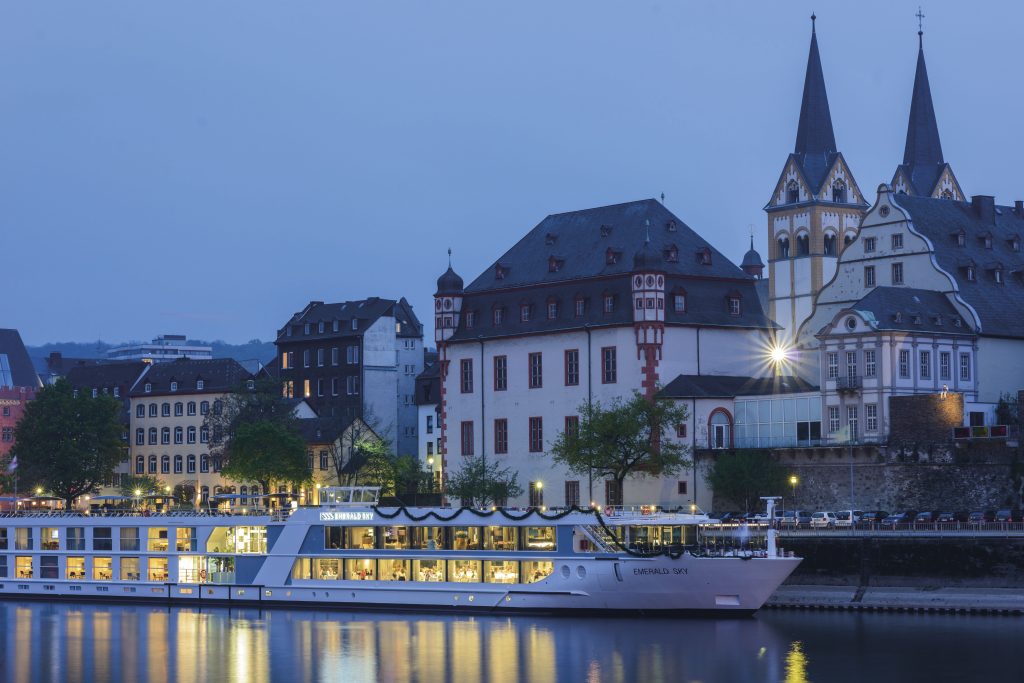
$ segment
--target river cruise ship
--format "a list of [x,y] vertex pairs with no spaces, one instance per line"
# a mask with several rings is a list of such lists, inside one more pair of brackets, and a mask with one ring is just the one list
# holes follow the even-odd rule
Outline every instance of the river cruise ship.
[[392,508],[377,505],[378,489],[370,487],[321,488],[319,506],[214,511],[52,513],[10,512],[0,514],[0,597],[143,601],[199,605],[328,606],[377,609],[482,612],[685,614],[751,613],[760,608],[800,561],[777,550],[772,529],[724,531],[704,515],[661,512],[654,507],[631,510],[592,510]]

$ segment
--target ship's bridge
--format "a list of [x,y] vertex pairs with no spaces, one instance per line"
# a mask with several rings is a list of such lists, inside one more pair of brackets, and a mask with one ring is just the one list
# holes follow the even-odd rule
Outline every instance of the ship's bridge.
[[324,487],[319,490],[320,507],[363,507],[377,505],[379,500],[381,487],[377,486],[353,487]]

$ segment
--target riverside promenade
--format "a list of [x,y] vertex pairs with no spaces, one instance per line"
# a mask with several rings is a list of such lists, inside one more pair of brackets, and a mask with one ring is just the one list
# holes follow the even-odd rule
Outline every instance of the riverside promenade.
[[766,603],[765,608],[866,611],[906,611],[919,612],[1024,615],[1024,588],[958,587],[856,587],[788,584],[780,587]]

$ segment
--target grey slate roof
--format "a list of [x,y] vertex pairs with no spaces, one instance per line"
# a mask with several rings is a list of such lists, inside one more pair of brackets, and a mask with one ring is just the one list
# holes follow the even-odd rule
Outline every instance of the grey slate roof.
[[[320,301],[312,301],[301,311],[294,314],[282,329],[278,331],[277,339],[296,341],[305,338],[304,329],[305,323],[311,323],[311,332],[309,338],[331,338],[361,334],[382,316],[393,316],[403,325],[398,337],[421,337],[423,333],[422,325],[404,297],[398,300],[371,297],[366,299],[333,303],[327,303]],[[317,324],[321,321],[325,323],[325,334],[319,334]],[[358,320],[358,330],[351,330],[351,324],[352,319]],[[337,333],[332,332],[334,320],[339,321],[339,329]],[[293,329],[291,337],[286,336],[286,328],[291,325]]]
[[[223,393],[235,390],[254,377],[235,360],[230,358],[210,359],[183,359],[173,361],[153,364],[135,383],[131,391],[131,397],[204,393]],[[170,390],[172,380],[179,384],[176,393]],[[197,382],[200,378],[204,384],[203,390],[196,390]],[[148,382],[151,386],[151,392],[145,392],[145,386]]]
[[907,133],[903,163],[900,167],[910,182],[914,193],[925,196],[931,195],[945,167],[923,51],[923,41],[920,42]]
[[335,442],[352,423],[355,418],[327,417],[316,417],[296,420],[300,434],[307,444],[325,444]]
[[23,387],[40,387],[42,384],[18,331],[14,329],[6,329],[0,328],[0,386]]
[[889,331],[926,332],[941,334],[955,334],[972,335],[971,321],[963,319],[961,327],[957,327],[953,322],[961,317],[948,297],[942,292],[912,288],[880,286],[875,288],[850,308],[864,314],[873,321],[872,325],[878,330]]
[[755,378],[739,376],[689,375],[679,375],[661,390],[658,395],[664,398],[734,398],[740,396],[785,394],[817,391],[818,387],[796,376],[776,376],[764,378]]
[[131,387],[150,364],[140,361],[116,361],[93,365],[79,365],[71,368],[66,375],[66,379],[73,387],[84,390],[95,388],[99,390],[107,389],[111,390],[115,387]]
[[[991,197],[974,197],[971,203],[900,194],[893,194],[892,200],[907,211],[915,229],[929,239],[934,248],[934,255],[938,265],[956,280],[960,295],[979,315],[981,322],[980,334],[1003,337],[1024,338],[1024,252],[1014,251],[1011,244],[1014,238],[1024,243],[1024,216],[1013,207],[994,205]],[[974,281],[967,280],[967,268],[972,264],[977,275]],[[996,282],[994,272],[998,266],[1003,270],[1003,283]],[[962,231],[966,237],[964,247],[958,246],[957,235]],[[986,248],[984,238],[987,233],[992,236],[992,249]]]
[[805,79],[794,155],[803,172],[805,178],[815,193],[819,191],[829,170],[837,159],[837,150],[815,31],[813,27]]

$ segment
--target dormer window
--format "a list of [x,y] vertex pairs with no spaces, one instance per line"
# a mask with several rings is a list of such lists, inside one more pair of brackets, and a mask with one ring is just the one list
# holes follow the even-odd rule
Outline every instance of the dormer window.
[[251,379],[250,379],[246,381],[246,386],[248,390],[254,390],[255,388],[255,381]]
[[609,236],[612,230],[612,226],[604,224],[600,226],[600,233],[601,237],[605,237]]
[[577,296],[574,300],[574,317],[579,318],[583,317],[585,313],[586,306],[584,298]]
[[204,390],[205,386],[205,383],[203,379],[198,379],[196,382],[196,390]]
[[957,246],[962,248],[966,246],[966,233],[962,232],[957,233],[956,237],[957,241]]
[[799,203],[799,186],[795,180],[790,180],[786,188],[786,203],[791,204]]
[[677,228],[677,225],[675,220],[669,220],[666,227],[669,232],[676,232]]
[[495,279],[500,280],[504,279],[506,275],[507,270],[500,264],[495,264]]
[[943,319],[941,315],[939,315],[934,318],[935,325],[938,326],[943,326]]
[[308,336],[311,332],[311,327],[310,323],[305,323],[304,326],[304,334]]
[[332,331],[336,334],[339,330],[339,322],[338,320],[334,320],[332,324]]
[[1019,238],[1015,237],[1010,240],[1010,244],[1011,248],[1014,252],[1020,252],[1021,243]]
[[841,180],[836,180],[832,187],[833,202],[840,203],[846,203],[847,199],[847,189],[845,183]]
[[912,319],[913,324],[917,325],[921,325],[922,323],[922,317],[919,315],[914,315]]
[[898,323],[902,323],[902,313],[897,311],[894,315],[894,322]]
[[493,309],[493,326],[499,326],[503,323],[504,315],[504,307],[497,307]]
[[614,295],[609,294],[605,294],[603,298],[603,312],[608,315],[614,311],[615,299]]
[[557,239],[555,235],[551,233],[547,233],[545,236],[545,245],[549,246],[554,245]]
[[709,247],[705,247],[697,252],[697,260],[699,264],[704,265],[711,265],[712,263],[711,251]]
[[739,316],[741,313],[741,301],[739,296],[732,295],[728,297],[728,310],[730,315],[735,316]]
[[678,291],[673,293],[673,310],[678,313],[684,313],[686,310],[686,292]]
[[178,388],[178,383],[175,381],[171,381],[170,384],[170,391],[172,392],[176,392]]
[[674,245],[670,245],[664,252],[664,261],[673,263],[678,262],[678,248]]
[[144,384],[144,392],[147,393],[151,393],[152,389],[152,384],[148,382]]
[[997,268],[993,271],[995,282],[1001,285],[1003,282],[1003,272],[1001,268]]
[[617,263],[621,253],[610,248],[606,249],[606,265],[613,265]]
[[351,330],[356,331],[354,330],[358,330],[359,325],[358,320],[357,318],[352,318],[351,321]]
[[292,327],[291,325],[287,325],[285,329],[285,336],[287,337],[291,337],[292,335]]
[[564,260],[551,256],[548,261],[548,272],[558,272],[562,267],[564,263]]
[[528,304],[522,304],[520,307],[520,318],[521,322],[526,322],[530,321],[531,317],[531,309],[532,307]]
[[556,319],[558,315],[558,302],[554,300],[549,300],[547,303],[547,318],[550,320]]
[[465,322],[467,328],[472,328],[475,326],[476,316],[476,311],[468,311],[465,318],[466,324]]
[[976,277],[975,276],[975,270],[973,266],[966,266],[966,276],[968,281],[975,281]]
[[987,235],[983,237],[984,245],[986,249],[993,249],[993,241],[991,235]]

